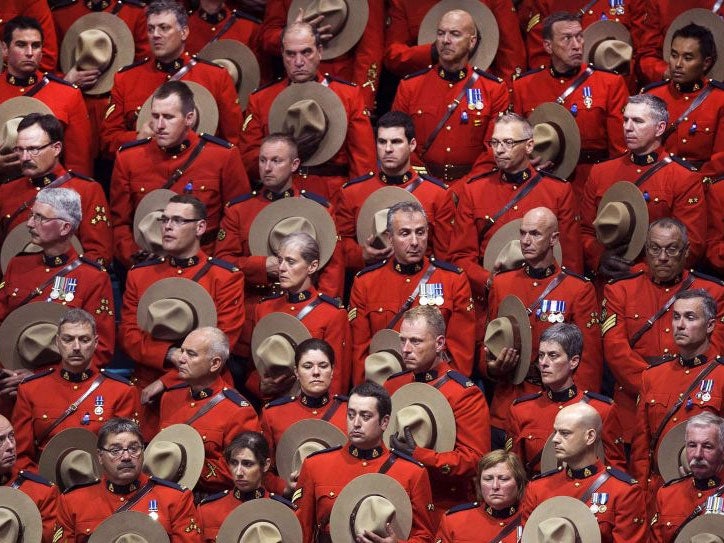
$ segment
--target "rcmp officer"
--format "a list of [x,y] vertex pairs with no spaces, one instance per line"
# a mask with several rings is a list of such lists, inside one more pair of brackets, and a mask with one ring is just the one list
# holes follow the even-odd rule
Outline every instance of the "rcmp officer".
[[503,80],[469,64],[469,58],[478,41],[475,24],[470,14],[461,10],[454,10],[444,14],[438,23],[437,38],[435,44],[439,57],[439,64],[406,77],[398,88],[392,108],[406,113],[412,117],[417,135],[422,144],[417,150],[415,163],[424,165],[428,173],[446,182],[456,181],[470,172],[476,161],[492,162],[492,151],[485,145],[492,135],[494,119],[509,106],[508,90]]
[[218,135],[233,144],[238,144],[241,121],[241,113],[235,88],[229,73],[220,66],[191,56],[184,48],[189,32],[187,15],[181,6],[172,0],[158,0],[146,7],[147,29],[153,57],[125,67],[116,74],[108,108],[101,132],[103,149],[108,155],[115,156],[117,149],[126,142],[153,136],[153,130],[146,124],[136,132],[136,123],[139,109],[150,95],[163,83],[170,80],[184,80],[196,82],[206,87],[213,96],[219,111],[219,124]]
[[540,503],[553,496],[568,496],[581,499],[596,516],[603,543],[646,542],[646,530],[644,496],[636,480],[625,473],[605,465],[596,455],[596,447],[601,438],[602,420],[595,408],[582,402],[578,402],[561,409],[555,419],[553,439],[556,459],[566,463],[566,467],[543,473],[528,485],[521,509],[524,524],[532,512]]
[[214,327],[203,327],[192,331],[184,340],[180,348],[178,376],[184,383],[172,387],[162,395],[160,410],[160,429],[179,423],[188,424],[195,428],[204,440],[205,460],[201,476],[194,490],[206,495],[228,488],[233,481],[233,477],[226,463],[222,460],[224,451],[238,434],[244,431],[255,431],[259,429],[259,420],[251,404],[235,390],[227,387],[220,374],[229,357],[229,342],[224,332]]
[[154,92],[151,107],[151,127],[155,136],[124,144],[120,149],[115,162],[111,184],[112,215],[117,258],[127,267],[143,259],[133,238],[132,228],[136,207],[147,193],[162,187],[180,194],[194,195],[207,206],[207,229],[202,238],[202,245],[207,253],[212,254],[221,220],[223,203],[248,191],[249,184],[237,150],[231,143],[207,134],[197,135],[192,128],[196,116],[193,93],[183,81],[170,81],[163,84]]
[[364,360],[368,353],[370,340],[375,333],[384,328],[399,329],[400,320],[406,310],[415,305],[436,305],[443,315],[448,331],[446,342],[452,366],[466,376],[470,375],[473,365],[473,345],[475,314],[467,278],[460,268],[432,257],[425,257],[428,239],[428,220],[420,203],[401,202],[388,209],[386,236],[392,246],[393,256],[358,272],[352,286],[349,317],[351,325],[353,344],[353,383],[364,381]]
[[102,472],[101,478],[86,485],[76,486],[61,495],[58,505],[58,517],[54,540],[79,543],[86,540],[99,524],[114,513],[125,511],[137,511],[149,515],[161,525],[169,536],[171,543],[202,543],[201,528],[191,492],[170,481],[147,476],[142,470],[144,457],[143,438],[137,424],[130,419],[114,418],[104,424],[98,434],[98,457]]
[[92,315],[81,309],[75,308],[65,313],[58,325],[55,343],[62,359],[59,364],[25,378],[19,387],[12,419],[16,429],[18,461],[21,467],[34,466],[46,444],[51,438],[67,428],[81,427],[96,433],[107,420],[116,417],[137,418],[140,405],[139,392],[129,381],[111,372],[94,370],[93,365],[98,339],[95,320]]
[[[303,529],[305,543],[329,541],[329,521],[332,508],[343,487],[357,476],[370,473],[383,473],[393,478],[403,486],[412,503],[412,528],[407,542],[420,543],[432,540],[434,528],[431,513],[433,509],[429,478],[422,464],[406,454],[388,450],[381,438],[389,422],[391,411],[391,400],[386,390],[376,383],[366,382],[352,389],[347,409],[347,433],[350,440],[345,445],[324,450],[306,457],[302,465],[293,499],[294,504],[298,507],[297,514]],[[391,539],[375,538],[368,541],[397,541],[396,535],[390,534]]]
[[[91,138],[91,128],[88,112],[81,93],[74,85],[48,72],[44,73],[39,70],[44,40],[43,29],[36,19],[20,16],[7,22],[4,29],[2,51],[6,66],[5,74],[0,80],[0,103],[13,98],[23,96],[36,98],[47,105],[64,126],[65,165],[80,174],[91,175],[93,171],[92,159],[88,142]],[[3,161],[5,166],[12,166],[7,155]],[[16,157],[16,161],[20,161],[22,157]]]
[[198,7],[189,13],[188,23],[189,27],[189,36],[186,43],[186,47],[191,54],[195,55],[205,47],[208,43],[222,39],[239,41],[256,52],[258,48],[258,35],[261,21],[249,14],[243,8],[230,9],[229,5],[237,5],[237,2],[226,2],[222,0],[204,0],[198,3]]
[[40,23],[44,37],[43,50],[43,55],[40,64],[41,69],[46,70],[52,70],[56,67],[58,56],[58,44],[56,36],[56,32],[48,5],[44,2],[40,1],[14,0],[6,0],[0,8],[0,32],[4,32],[4,26],[13,18],[20,15],[36,19]]

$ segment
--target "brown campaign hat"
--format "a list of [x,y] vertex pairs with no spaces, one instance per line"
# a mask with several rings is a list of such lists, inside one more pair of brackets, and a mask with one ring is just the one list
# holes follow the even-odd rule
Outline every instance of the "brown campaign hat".
[[579,159],[581,144],[580,132],[573,116],[567,109],[557,103],[546,102],[537,106],[529,115],[528,120],[534,128],[533,138],[535,143],[533,153],[533,157],[540,157],[542,162],[553,161],[553,167],[549,171],[559,177],[566,179],[571,175],[576,166]]
[[251,342],[251,349],[253,360],[260,375],[273,374],[280,371],[293,371],[295,366],[294,361],[294,351],[297,345],[306,339],[310,338],[311,334],[302,321],[293,316],[283,313],[276,312],[266,315],[258,321],[253,330]]
[[693,8],[682,13],[673,20],[667,31],[664,39],[663,52],[663,60],[668,63],[670,55],[674,32],[679,29],[691,23],[708,28],[712,33],[715,43],[717,54],[717,60],[706,75],[705,77],[720,81],[724,78],[724,22],[719,15],[713,13],[710,9],[698,8]]
[[336,58],[347,52],[358,43],[364,32],[369,18],[369,9],[368,0],[293,0],[288,10],[287,25],[293,23],[296,19],[301,8],[303,12],[304,21],[310,21],[323,14],[324,19],[321,25],[330,25],[333,37],[322,46],[322,59],[327,60]]
[[392,434],[404,439],[404,428],[409,426],[418,446],[433,449],[438,452],[444,452],[453,450],[456,437],[456,426],[455,417],[451,406],[443,394],[436,388],[427,383],[407,383],[397,390],[392,396],[392,414],[388,426],[383,435],[383,438],[388,447]]
[[82,89],[85,94],[97,95],[109,92],[113,85],[115,72],[133,62],[135,47],[133,35],[123,19],[111,13],[99,12],[85,15],[77,19],[66,32],[61,45],[59,62],[62,72],[66,73],[74,67],[79,70],[89,70],[96,69],[102,72],[93,88]]
[[67,428],[49,440],[40,457],[38,464],[38,471],[47,479],[55,483],[59,488],[63,492],[80,484],[84,484],[98,480],[101,475],[101,467],[98,459],[97,440],[96,434],[84,428]]
[[385,328],[377,331],[371,339],[369,349],[369,353],[365,359],[365,379],[383,385],[389,376],[404,370],[404,365],[402,359],[399,332],[392,329]]
[[558,496],[548,499],[539,504],[533,511],[525,524],[522,536],[522,543],[601,543],[601,534],[596,517],[586,504],[575,498],[564,496]]
[[[553,434],[551,434],[546,441],[542,451],[540,465],[540,472],[544,473],[558,468],[560,465],[555,455],[555,451],[553,441]],[[602,440],[599,439],[596,445],[596,455],[601,461],[605,463],[605,454]]]
[[499,28],[493,12],[481,0],[442,0],[430,8],[421,22],[418,34],[418,45],[435,42],[438,24],[443,15],[452,10],[463,10],[469,13],[475,22],[478,38],[478,43],[469,64],[485,70],[491,65],[497,52],[500,38]]
[[18,96],[0,103],[0,150],[4,151],[8,151],[15,147],[17,139],[17,128],[23,117],[31,113],[53,114],[52,110],[43,102],[36,98],[25,96]]
[[260,83],[260,68],[256,57],[250,48],[240,41],[229,39],[223,39],[210,42],[195,56],[215,63],[227,69],[234,82],[239,101],[239,105],[243,112],[246,107],[249,95]]
[[155,435],[144,451],[144,469],[153,476],[174,482],[185,488],[193,489],[201,474],[204,464],[205,456],[203,439],[197,430],[188,424],[175,424],[165,428]]
[[316,419],[304,419],[289,426],[282,435],[276,447],[275,460],[278,473],[285,481],[289,481],[291,473],[299,470],[304,459],[311,453],[328,448],[342,445],[347,442],[347,437],[343,431],[327,421]]
[[[191,90],[193,94],[196,111],[196,122],[192,128],[197,133],[215,134],[218,126],[219,116],[218,106],[215,99],[209,90],[198,83],[192,81],[182,80],[181,82],[187,85]],[[137,132],[147,122],[151,120],[151,105],[153,97],[153,92],[146,100],[139,111],[136,126]]]
[[326,162],[337,153],[345,141],[347,130],[347,114],[339,97],[329,88],[315,81],[302,83],[292,83],[277,96],[270,107],[268,124],[270,133],[279,132],[290,134],[295,138],[302,149],[309,149],[306,156],[300,156],[303,166],[315,166]]
[[[4,239],[0,252],[0,268],[4,274],[11,259],[15,256],[23,252],[41,252],[42,248],[32,243],[30,233],[26,224],[22,223],[13,228]],[[74,234],[71,238],[71,244],[78,254],[83,254],[83,248],[78,237]]]
[[[522,252],[520,242],[520,226],[522,223],[522,219],[515,219],[503,225],[495,232],[488,242],[483,259],[483,267],[492,273],[497,263],[500,263],[500,271],[508,271],[522,266],[525,261]],[[554,245],[554,257],[559,266],[562,261],[562,250],[559,242]]]
[[386,224],[387,210],[395,204],[400,202],[421,203],[413,194],[402,188],[393,186],[386,186],[376,190],[366,198],[357,215],[356,228],[357,242],[361,245],[365,244],[367,239],[370,235],[374,236],[373,246],[380,249],[387,245],[387,239],[383,234],[386,230]]
[[627,28],[621,23],[610,20],[600,20],[587,27],[583,32],[584,44],[584,62],[605,70],[614,71],[618,73],[629,73],[633,52],[631,36]]
[[38,508],[31,498],[22,491],[8,486],[0,486],[0,540],[4,543],[40,543],[42,538],[42,520]]
[[488,323],[485,333],[484,343],[491,356],[497,357],[504,347],[514,347],[520,355],[520,360],[513,374],[512,379],[513,384],[520,384],[528,374],[532,352],[532,331],[529,316],[525,306],[519,298],[513,295],[508,295],[501,302],[498,309],[497,317]]
[[238,506],[229,513],[222,524],[215,539],[216,543],[272,543],[301,542],[303,538],[301,526],[293,510],[281,502],[274,499],[256,499],[245,502]]
[[164,251],[162,245],[162,226],[158,220],[161,216],[163,211],[170,200],[176,193],[167,189],[156,189],[145,195],[136,208],[133,221],[133,233],[136,244],[145,251],[157,255],[164,256]]
[[705,513],[685,524],[681,529],[673,543],[724,543],[724,515],[720,514],[707,514]]
[[21,306],[10,313],[0,325],[0,360],[4,368],[13,370],[20,369],[36,370],[40,367],[60,362],[56,341],[58,323],[68,309],[65,305],[59,303],[39,302],[32,302]]
[[354,543],[357,536],[366,530],[375,533],[382,538],[387,536],[386,528],[388,523],[401,540],[408,539],[412,524],[412,507],[408,493],[398,481],[387,475],[378,473],[370,473],[357,477],[344,486],[333,505],[330,518],[330,530],[331,540],[335,543]]
[[140,328],[150,334],[156,339],[175,341],[183,338],[194,329],[205,326],[217,326],[217,315],[214,300],[204,288],[195,281],[183,278],[172,277],[156,281],[145,291],[138,304],[137,315],[137,321]]
[[125,511],[113,514],[96,527],[89,539],[89,543],[169,543],[170,539],[162,524],[155,520],[148,514],[135,511]]
[[336,247],[337,239],[336,227],[333,219],[325,207],[310,199],[302,197],[280,199],[264,207],[255,217],[249,229],[249,248],[252,255],[273,256],[277,254],[279,243],[284,236],[296,232],[305,232],[312,236],[318,242],[320,253],[319,268],[323,267],[331,258]]
[[622,257],[631,260],[638,257],[645,244],[649,225],[649,213],[645,199],[639,188],[629,181],[620,181],[613,184],[604,194],[598,206],[597,215],[593,223],[597,238],[606,248],[613,248],[626,245],[626,249]]
[[691,472],[688,463],[685,444],[686,428],[686,421],[682,421],[673,427],[661,438],[656,451],[656,460],[659,471],[665,483],[681,477],[686,474]]

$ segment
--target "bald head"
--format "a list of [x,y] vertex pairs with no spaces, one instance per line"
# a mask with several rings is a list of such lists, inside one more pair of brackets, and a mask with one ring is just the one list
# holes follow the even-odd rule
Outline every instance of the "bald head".
[[439,56],[439,63],[448,73],[460,70],[467,64],[469,57],[477,43],[477,34],[474,20],[468,12],[461,10],[453,10],[445,13],[441,18],[437,27],[436,46]]
[[563,408],[558,414],[556,418],[556,423],[561,418],[567,418],[576,422],[579,427],[586,429],[593,429],[600,435],[602,424],[602,420],[597,410],[589,404],[582,402],[578,402],[569,406]]
[[600,439],[602,423],[601,417],[595,409],[586,403],[578,402],[562,409],[555,418],[554,425],[554,431],[552,439],[556,458],[559,462],[565,462],[573,469],[578,469],[595,464],[597,460],[596,446]]
[[520,229],[520,236],[521,250],[526,263],[533,268],[544,268],[554,264],[554,246],[559,242],[558,222],[554,213],[546,207],[538,207],[527,212],[522,219]]
[[14,433],[12,425],[6,417],[0,415],[0,474],[7,473],[11,471],[16,461],[16,445]]
[[471,14],[461,9],[447,11],[441,18],[438,27],[439,27],[444,23],[448,24],[453,23],[457,25],[462,30],[471,34],[476,34],[475,24]]

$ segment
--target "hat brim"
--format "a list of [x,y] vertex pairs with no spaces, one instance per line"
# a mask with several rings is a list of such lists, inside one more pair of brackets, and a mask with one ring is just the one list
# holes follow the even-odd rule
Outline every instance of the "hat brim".
[[[549,171],[556,176],[566,179],[572,174],[579,160],[581,145],[580,131],[571,113],[561,105],[551,102],[547,102],[539,105],[531,112],[528,118],[531,125],[546,123],[552,124],[558,128],[557,133],[564,138],[564,153],[562,159]],[[534,150],[533,156],[537,155]]]
[[110,13],[101,12],[86,14],[75,21],[66,32],[61,43],[59,63],[63,73],[66,73],[75,66],[75,50],[78,37],[84,31],[92,29],[100,30],[109,35],[113,44],[114,55],[109,66],[101,73],[95,85],[88,89],[82,89],[83,93],[89,95],[97,95],[109,92],[113,85],[115,73],[123,67],[132,63],[134,58],[135,46],[133,35],[123,19]]
[[273,524],[280,531],[282,542],[301,542],[303,538],[301,524],[292,510],[281,502],[273,499],[255,499],[241,504],[230,512],[220,527],[215,539],[216,543],[238,543],[245,530],[255,522],[264,521]]
[[293,466],[293,458],[296,451],[303,443],[314,441],[327,448],[342,445],[347,442],[347,437],[343,431],[327,421],[316,419],[304,419],[293,424],[284,431],[276,447],[275,460],[278,473],[285,481],[289,481]]
[[[522,223],[522,219],[515,219],[501,226],[492,236],[487,244],[483,259],[483,267],[490,272],[493,272],[495,264],[501,251],[506,247],[509,242],[520,239],[520,227]],[[555,261],[560,265],[562,261],[562,251],[560,243],[558,241],[553,248]]]
[[[203,439],[197,430],[193,427],[187,424],[174,424],[160,431],[151,441],[144,451],[148,451],[151,445],[161,441],[165,441],[179,444],[186,452],[186,466],[184,472],[178,480],[173,481],[185,488],[193,489],[200,477],[204,464],[205,456]],[[150,472],[150,468],[144,463],[144,469]]]
[[303,162],[303,166],[314,166],[326,162],[334,156],[342,146],[345,140],[347,132],[347,115],[343,104],[338,96],[329,88],[315,81],[311,81],[303,83],[295,83],[290,85],[279,94],[274,100],[269,111],[268,122],[270,133],[283,132],[283,125],[289,108],[298,101],[305,100],[314,100],[324,112],[328,125],[327,130],[316,151]]
[[512,381],[513,385],[522,383],[528,373],[530,367],[532,352],[532,328],[530,323],[530,319],[525,306],[519,298],[513,295],[507,295],[501,302],[498,309],[497,317],[511,317],[518,323],[521,345],[520,354],[520,360],[513,374]]
[[107,543],[112,542],[122,535],[127,534],[133,534],[140,535],[149,542],[158,543],[169,543],[170,539],[164,528],[159,522],[155,521],[147,514],[135,511],[126,511],[113,514],[96,527],[89,539],[89,543]]
[[[0,103],[0,128],[4,127],[7,122],[13,119],[22,118],[29,114],[33,113],[48,114],[53,115],[53,111],[43,102],[33,97],[23,96],[18,96]],[[11,147],[4,142],[0,142],[5,149]]]
[[724,22],[719,16],[708,9],[698,8],[694,8],[684,12],[674,19],[667,30],[664,40],[663,50],[662,55],[664,60],[668,65],[671,50],[671,46],[673,39],[673,34],[679,29],[691,23],[705,27],[710,30],[713,36],[718,54],[717,60],[705,76],[720,82],[724,77]]
[[263,372],[263,365],[256,353],[257,349],[262,342],[270,336],[276,334],[283,333],[293,339],[297,345],[306,339],[311,338],[311,334],[302,321],[293,316],[279,312],[275,312],[264,316],[256,324],[253,331],[251,341],[251,350],[254,363],[261,375]]
[[[559,464],[555,456],[555,451],[553,441],[553,432],[547,439],[542,451],[540,465],[540,472],[543,473],[559,468]],[[598,440],[596,448],[596,455],[601,461],[605,463],[605,455],[602,440]]]
[[[51,324],[56,325],[69,308],[62,304],[50,302],[33,302],[19,307],[10,313],[0,325],[0,359],[5,369],[15,370],[22,369],[37,370],[38,366],[27,364],[20,355],[17,348],[17,342],[23,332],[31,326],[38,324]],[[57,360],[60,361],[60,355]]]
[[376,213],[381,210],[392,206],[397,203],[405,202],[421,204],[419,200],[411,193],[406,190],[399,187],[387,186],[389,187],[382,187],[376,190],[366,198],[357,215],[356,228],[357,243],[361,246],[366,244],[369,237],[375,235],[373,224],[373,218]]
[[62,488],[57,476],[57,464],[60,457],[70,450],[81,450],[89,453],[93,461],[94,471],[99,477],[101,473],[101,467],[98,459],[97,438],[96,434],[83,428],[69,428],[59,433],[49,440],[42,453],[38,462],[38,470],[41,475],[47,479],[58,485],[62,492],[67,489]]
[[408,383],[397,390],[392,396],[392,415],[389,423],[383,435],[383,439],[386,445],[390,447],[390,436],[397,434],[402,434],[404,429],[396,427],[394,414],[406,407],[416,404],[421,404],[427,407],[434,416],[435,420],[436,438],[432,448],[437,452],[445,452],[454,450],[456,437],[456,423],[454,413],[449,403],[443,394],[434,387],[424,383]]
[[[182,80],[192,91],[196,108],[198,112],[198,123],[196,127],[195,132],[200,134],[203,133],[214,135],[217,129],[219,120],[219,113],[216,101],[210,91],[203,86],[193,81]],[[153,92],[146,100],[139,111],[136,123],[136,130],[139,131],[147,122],[151,120],[151,108],[153,97]]]
[[583,30],[584,48],[583,58],[587,64],[593,64],[594,53],[597,47],[603,42],[609,40],[615,40],[625,42],[632,46],[632,41],[630,33],[626,27],[620,22],[609,20],[600,20],[590,25]]
[[597,520],[586,504],[575,498],[564,496],[557,496],[545,500],[535,508],[525,524],[522,536],[522,543],[538,543],[537,529],[539,524],[546,519],[557,517],[566,518],[576,526],[581,543],[601,543],[601,535]]
[[238,40],[226,39],[209,42],[196,56],[199,58],[213,62],[219,59],[227,59],[235,64],[240,76],[240,81],[236,83],[237,94],[239,101],[239,105],[243,111],[248,103],[248,98],[252,91],[259,86],[260,78],[260,69],[258,61],[256,57],[250,48]]
[[[13,228],[5,238],[0,249],[0,268],[4,275],[11,259],[15,256],[23,252],[41,252],[42,248],[32,243],[30,233],[26,224],[22,223]],[[73,235],[70,240],[71,244],[78,254],[82,255],[84,251],[81,243],[77,236]]]
[[196,282],[185,278],[170,277],[154,282],[144,293],[138,303],[137,320],[139,327],[143,330],[150,333],[150,323],[148,317],[148,308],[154,302],[165,299],[177,299],[187,301],[194,309],[196,320],[194,328],[217,325],[217,314],[214,300],[206,290]]
[[500,39],[500,33],[497,21],[492,11],[479,0],[442,0],[430,8],[421,22],[418,34],[418,45],[433,43],[436,39],[438,23],[444,14],[452,10],[464,10],[471,15],[475,23],[478,36],[477,48],[469,62],[472,65],[485,70],[491,65],[497,53]]
[[645,244],[648,231],[649,221],[649,213],[647,204],[641,191],[637,186],[630,182],[626,181],[618,181],[611,186],[604,194],[597,209],[597,217],[607,204],[613,202],[624,202],[630,205],[633,210],[636,223],[629,242],[625,251],[622,256],[626,259],[633,260],[637,258],[641,252]]
[[698,534],[714,534],[720,537],[724,534],[724,515],[718,514],[704,514],[695,518],[683,526],[674,541],[674,543],[691,543],[692,538]]
[[40,543],[42,538],[42,519],[38,508],[31,498],[22,491],[8,486],[0,486],[0,504],[4,507],[14,511],[20,520],[22,528],[22,537],[21,539],[23,543]]
[[[156,213],[159,217],[172,197],[176,195],[176,192],[166,189],[156,189],[145,195],[136,208],[133,221],[133,232],[135,243],[145,251],[156,255],[163,256],[163,252],[162,248],[152,246],[140,230],[140,225],[142,220],[151,213]],[[161,231],[160,223],[158,227]]]
[[280,199],[264,207],[255,217],[249,229],[248,241],[250,253],[254,255],[269,256],[275,256],[269,244],[269,235],[273,229],[280,221],[292,217],[303,217],[313,223],[320,252],[319,268],[324,267],[330,260],[336,247],[337,239],[336,226],[331,216],[325,207],[312,200],[302,197]]
[[[656,450],[656,459],[660,474],[665,483],[681,477],[679,460],[680,460],[682,451],[685,447],[686,421],[683,421],[671,428],[662,438]],[[688,465],[681,467],[688,468]]]

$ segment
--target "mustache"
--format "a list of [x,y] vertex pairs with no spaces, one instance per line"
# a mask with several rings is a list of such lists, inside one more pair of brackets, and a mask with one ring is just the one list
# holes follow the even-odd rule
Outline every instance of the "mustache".
[[703,460],[692,460],[689,464],[690,467],[710,467],[709,461],[701,459]]
[[27,160],[21,162],[21,166],[22,168],[29,167],[34,167],[35,165],[35,163],[31,161]]

